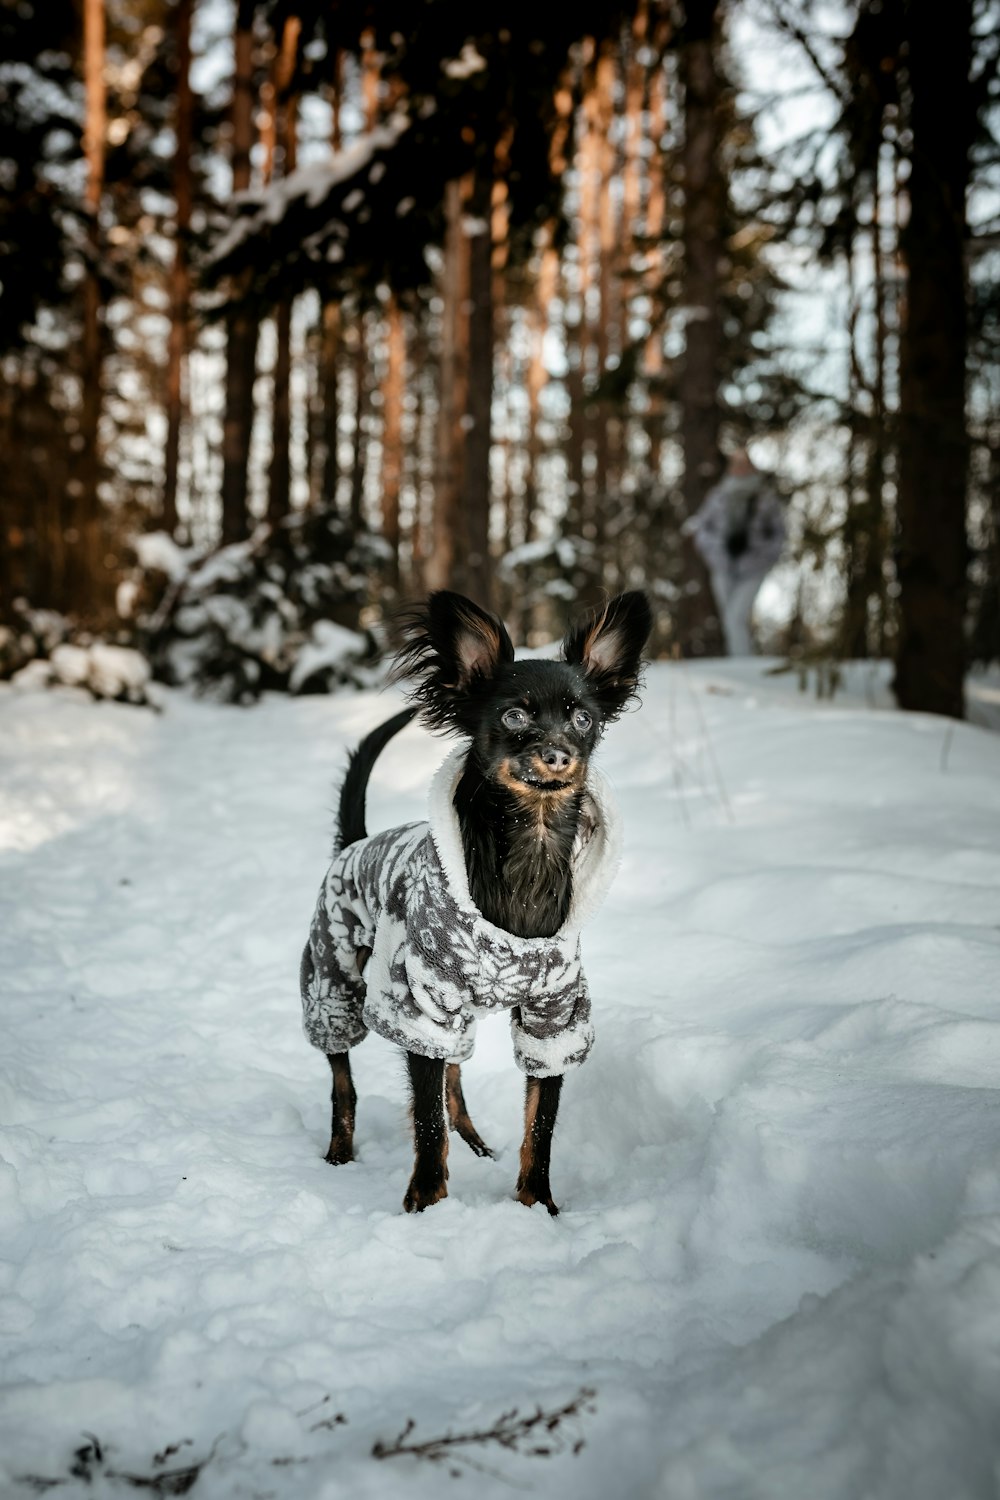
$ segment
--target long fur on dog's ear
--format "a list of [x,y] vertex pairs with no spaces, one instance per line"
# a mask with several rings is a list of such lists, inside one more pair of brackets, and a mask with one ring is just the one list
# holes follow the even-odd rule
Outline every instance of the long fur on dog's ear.
[[417,607],[400,618],[404,641],[396,656],[390,679],[407,684],[410,698],[419,706],[420,716],[429,728],[472,733],[467,711],[502,663],[514,661],[514,649],[502,621],[458,593],[439,591],[431,594],[425,605]]
[[652,628],[652,614],[646,594],[638,591],[630,591],[614,597],[570,630],[563,643],[563,657],[567,662],[580,664],[586,673],[589,686],[600,705],[605,722],[614,721],[637,692],[643,651]]

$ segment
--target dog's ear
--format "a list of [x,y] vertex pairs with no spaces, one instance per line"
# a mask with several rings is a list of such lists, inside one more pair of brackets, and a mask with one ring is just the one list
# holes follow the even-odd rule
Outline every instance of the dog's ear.
[[617,595],[571,629],[563,642],[563,654],[565,661],[583,666],[589,686],[601,707],[605,722],[617,718],[638,688],[643,649],[652,629],[652,613],[646,595],[638,590]]
[[402,618],[404,642],[396,657],[391,679],[412,684],[411,695],[420,706],[422,718],[431,728],[469,730],[463,711],[477,695],[477,691],[494,676],[500,665],[514,660],[514,649],[503,623],[465,597],[447,590],[431,594],[426,603]]

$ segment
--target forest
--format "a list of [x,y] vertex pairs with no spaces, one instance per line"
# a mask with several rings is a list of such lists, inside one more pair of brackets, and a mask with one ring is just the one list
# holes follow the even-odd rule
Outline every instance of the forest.
[[910,0],[653,0],[551,7],[435,0],[1,0],[0,30],[0,676],[11,676],[58,645],[99,641],[139,648],[160,676],[247,701],[269,686],[303,691],[363,678],[396,607],[435,588],[456,587],[502,613],[523,643],[540,644],[603,592],[642,586],[656,603],[658,655],[688,658],[721,654],[719,614],[691,523],[736,451],[772,477],[787,517],[785,552],[756,625],[761,650],[799,665],[891,658],[900,707],[962,717],[967,671],[1000,660],[1000,152],[997,137],[1000,10],[994,0],[957,0],[944,11]]

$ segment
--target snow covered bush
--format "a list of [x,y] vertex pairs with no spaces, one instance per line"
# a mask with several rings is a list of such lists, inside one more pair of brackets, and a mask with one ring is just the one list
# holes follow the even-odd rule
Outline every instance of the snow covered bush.
[[151,670],[149,664],[140,652],[130,647],[96,641],[86,645],[65,642],[57,646],[48,659],[36,658],[14,676],[14,684],[23,687],[65,685],[84,688],[95,698],[144,705],[153,703],[149,693]]
[[34,609],[22,598],[13,601],[10,613],[10,623],[0,625],[0,680],[8,680],[37,658],[47,658],[59,644],[69,639],[72,629],[69,619],[53,610]]
[[93,638],[89,633],[78,631],[71,620],[55,611],[33,608],[20,599],[14,603],[11,625],[0,627],[0,679],[9,679],[19,688],[69,686],[85,688],[94,698],[146,705],[151,702],[148,690],[152,672],[144,656],[123,640],[117,643]]
[[356,533],[339,513],[327,508],[291,515],[277,526],[261,525],[251,538],[207,554],[180,548],[164,534],[143,535],[135,544],[144,579],[135,603],[141,635],[157,678],[227,702],[250,703],[268,689],[302,693],[327,691],[342,684],[364,686],[374,681],[380,650],[372,633],[351,628],[369,595],[372,576],[377,575],[390,555],[384,541],[367,533]]
[[550,537],[525,543],[507,551],[498,564],[498,577],[521,601],[520,606],[526,617],[539,626],[543,635],[561,635],[579,609],[580,600],[591,596],[600,585],[601,571],[596,549],[592,543],[582,537]]

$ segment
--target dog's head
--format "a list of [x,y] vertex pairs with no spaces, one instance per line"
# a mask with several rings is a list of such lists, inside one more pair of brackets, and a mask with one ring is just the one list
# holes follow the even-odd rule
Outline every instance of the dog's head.
[[427,726],[468,736],[477,765],[488,778],[524,798],[547,798],[570,794],[583,786],[589,758],[605,727],[616,719],[637,691],[643,650],[653,622],[646,595],[632,591],[615,597],[572,628],[563,642],[561,661],[515,660],[513,646],[501,621],[457,593],[435,592],[405,623],[405,643],[397,656],[394,677],[407,683]]

